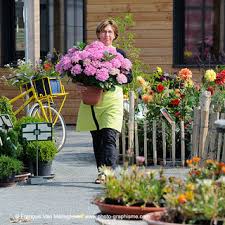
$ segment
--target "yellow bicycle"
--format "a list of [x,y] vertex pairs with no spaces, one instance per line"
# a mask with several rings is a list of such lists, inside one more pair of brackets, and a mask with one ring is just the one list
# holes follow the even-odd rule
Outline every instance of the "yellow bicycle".
[[20,86],[20,91],[21,93],[9,101],[13,105],[18,99],[23,99],[23,104],[14,111],[15,115],[16,115],[23,110],[29,105],[29,107],[32,102],[32,104],[29,110],[28,115],[35,117],[41,118],[48,122],[52,123],[53,127],[53,139],[55,142],[59,151],[61,150],[65,142],[66,138],[66,128],[63,117],[60,114],[64,105],[66,98],[68,93],[66,93],[63,85],[59,78],[54,78],[44,77],[35,81],[31,77],[29,82]]

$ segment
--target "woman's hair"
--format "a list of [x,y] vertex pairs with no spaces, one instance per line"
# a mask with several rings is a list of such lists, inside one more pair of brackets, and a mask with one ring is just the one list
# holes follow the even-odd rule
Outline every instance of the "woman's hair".
[[116,40],[118,36],[118,26],[114,20],[110,19],[106,19],[102,21],[101,21],[99,25],[97,26],[96,30],[96,34],[99,39],[99,35],[101,31],[102,32],[106,26],[111,25],[113,29],[115,35],[115,39],[113,40]]

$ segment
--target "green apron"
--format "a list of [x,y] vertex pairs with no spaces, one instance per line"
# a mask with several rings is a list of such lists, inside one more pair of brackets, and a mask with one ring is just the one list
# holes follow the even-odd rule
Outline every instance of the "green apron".
[[[94,110],[97,121],[99,125],[99,129],[106,128],[112,128],[120,132],[121,132],[122,127],[123,115],[123,92],[122,87],[118,86],[117,85],[115,91],[107,91],[103,92],[102,100],[98,105],[94,106]],[[82,100],[79,109],[76,127],[77,132],[78,131],[88,131],[97,130],[97,128],[92,116],[91,107],[90,105],[83,104]]]

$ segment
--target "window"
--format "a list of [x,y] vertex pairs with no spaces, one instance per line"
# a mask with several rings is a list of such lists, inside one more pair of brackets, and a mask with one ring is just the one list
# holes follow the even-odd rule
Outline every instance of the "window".
[[[42,58],[50,51],[56,50],[61,53],[66,52],[68,48],[72,47],[77,41],[84,41],[84,0],[40,0],[40,54]],[[15,63],[18,58],[24,58],[25,54],[25,36],[24,13],[24,0],[0,0],[0,65],[2,66],[8,63]]]
[[191,66],[207,66],[225,63],[225,37],[224,39],[225,31],[225,13],[224,15],[225,7],[224,0],[174,0],[174,43],[173,47],[174,53],[173,61],[175,66],[182,66],[186,65]]

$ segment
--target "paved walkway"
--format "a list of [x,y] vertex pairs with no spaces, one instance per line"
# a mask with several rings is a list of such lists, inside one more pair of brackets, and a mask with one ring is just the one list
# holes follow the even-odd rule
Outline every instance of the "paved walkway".
[[[97,207],[90,203],[93,198],[102,191],[102,186],[93,183],[97,172],[94,157],[92,150],[91,137],[88,133],[76,133],[73,127],[68,127],[67,141],[65,146],[55,159],[53,165],[53,173],[55,174],[55,178],[45,184],[39,185],[19,185],[7,188],[0,188],[0,225],[8,225],[13,223],[17,224],[36,225],[48,225],[52,224],[57,225],[77,224],[82,225],[92,225],[96,224],[95,219],[95,215],[100,212]],[[144,222],[114,221],[103,220],[102,219],[102,224],[140,225],[145,224]],[[174,175],[183,176],[184,171],[180,169],[168,170],[165,172],[168,174],[174,173]]]

